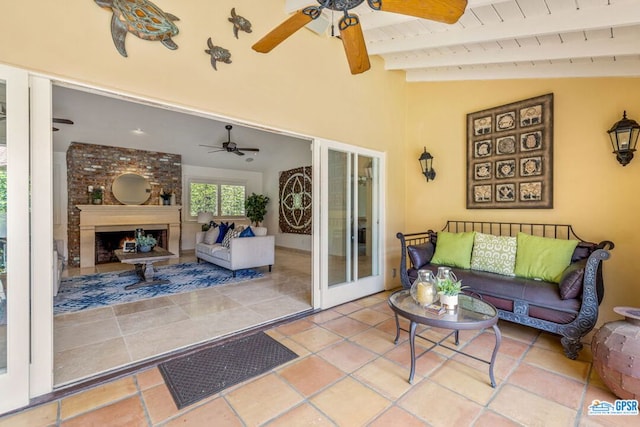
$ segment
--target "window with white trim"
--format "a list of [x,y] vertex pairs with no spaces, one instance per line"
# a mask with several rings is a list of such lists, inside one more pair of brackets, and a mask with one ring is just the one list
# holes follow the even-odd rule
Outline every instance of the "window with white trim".
[[188,200],[189,208],[189,216],[193,219],[197,218],[199,212],[211,212],[214,217],[245,217],[245,202],[246,186],[244,183],[222,182],[199,180],[189,180],[189,196]]

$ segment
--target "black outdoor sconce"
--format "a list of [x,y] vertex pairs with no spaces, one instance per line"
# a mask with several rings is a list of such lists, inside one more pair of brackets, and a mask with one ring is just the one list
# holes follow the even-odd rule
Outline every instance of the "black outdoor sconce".
[[640,125],[634,120],[626,118],[626,111],[624,111],[622,119],[616,123],[607,131],[610,137],[613,149],[617,159],[622,166],[625,166],[633,159],[640,130]]
[[435,179],[436,173],[432,166],[433,161],[433,157],[430,153],[426,151],[426,147],[424,147],[424,151],[421,155],[419,159],[420,165],[421,165],[422,173],[426,178],[427,182],[431,181]]

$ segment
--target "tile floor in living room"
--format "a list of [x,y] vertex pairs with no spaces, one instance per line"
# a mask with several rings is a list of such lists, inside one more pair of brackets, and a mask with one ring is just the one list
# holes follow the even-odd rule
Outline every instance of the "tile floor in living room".
[[[414,385],[409,385],[409,349],[406,332],[402,334],[399,344],[394,346],[395,322],[386,301],[390,292],[384,292],[269,329],[267,333],[297,353],[298,358],[269,372],[223,391],[178,411],[157,367],[153,367],[76,394],[0,419],[0,426],[168,426],[181,425],[204,426],[292,426],[315,425],[340,426],[468,426],[601,426],[637,426],[638,416],[589,416],[586,409],[595,399],[612,402],[617,398],[605,388],[592,367],[590,349],[587,344],[576,361],[564,357],[557,337],[529,328],[500,321],[503,339],[495,367],[497,386],[493,389],[489,384],[487,365],[438,347],[419,358]],[[492,331],[460,331],[460,346],[467,352],[485,359],[495,345]],[[437,337],[444,331],[433,329],[424,332],[426,336]]]
[[[263,277],[243,282],[217,286],[194,291],[54,316],[54,385],[58,387],[114,369],[183,347],[218,338],[263,323],[311,309],[311,262],[309,253],[278,248],[276,252],[276,261],[271,273],[266,266],[256,269],[265,272]],[[70,269],[63,272],[66,277],[82,274],[100,273],[132,269],[131,264],[109,263],[86,269]],[[158,264],[195,262],[195,257],[192,252],[174,260]]]

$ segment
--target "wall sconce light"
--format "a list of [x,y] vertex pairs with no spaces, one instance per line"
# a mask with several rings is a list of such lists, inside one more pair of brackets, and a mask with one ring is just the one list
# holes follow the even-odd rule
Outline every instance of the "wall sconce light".
[[622,119],[616,123],[607,131],[610,137],[613,149],[617,159],[622,166],[625,166],[633,159],[640,130],[640,125],[634,120],[626,118],[626,111],[624,111]]
[[420,156],[419,160],[421,167],[422,173],[426,178],[427,182],[431,181],[435,179],[436,173],[432,166],[433,157],[430,153],[426,151],[426,147],[424,147],[424,151]]

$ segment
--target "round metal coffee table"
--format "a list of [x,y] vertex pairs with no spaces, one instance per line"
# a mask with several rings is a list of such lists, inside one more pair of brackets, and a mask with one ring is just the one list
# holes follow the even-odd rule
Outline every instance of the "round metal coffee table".
[[[482,362],[489,364],[489,374],[492,388],[496,386],[493,369],[494,364],[501,342],[501,334],[497,325],[498,319],[497,309],[491,304],[469,295],[460,294],[458,308],[453,312],[446,312],[442,314],[432,313],[415,302],[411,296],[409,290],[400,290],[391,295],[388,302],[395,315],[397,333],[394,343],[398,343],[401,330],[398,315],[410,320],[409,339],[411,354],[411,367],[409,379],[409,383],[413,383],[416,362],[415,347],[416,328],[418,324],[434,327],[453,330],[438,342],[417,334],[420,339],[428,340],[432,345],[423,354],[439,345],[450,350]],[[490,362],[485,360],[443,344],[446,339],[454,335],[455,345],[459,345],[458,330],[470,330],[483,329],[492,327],[495,333],[496,341]]]

